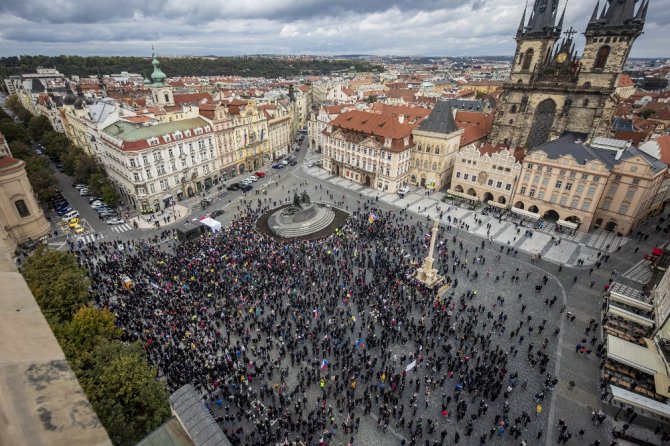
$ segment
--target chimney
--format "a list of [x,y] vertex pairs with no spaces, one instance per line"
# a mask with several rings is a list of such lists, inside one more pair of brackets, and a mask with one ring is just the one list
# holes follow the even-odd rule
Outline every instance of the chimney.
[[402,124],[404,123],[405,116],[401,114],[398,117],[399,123]]

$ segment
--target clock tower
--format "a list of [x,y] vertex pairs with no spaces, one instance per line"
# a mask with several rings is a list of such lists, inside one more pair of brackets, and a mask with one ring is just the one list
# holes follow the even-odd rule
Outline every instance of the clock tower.
[[596,136],[609,136],[611,121],[617,102],[613,94],[634,40],[641,34],[650,0],[643,0],[636,13],[636,0],[608,0],[601,13],[598,2],[585,32],[586,44],[581,60],[577,55],[573,38],[576,33],[571,27],[560,40],[565,14],[565,6],[558,23],[554,26],[559,0],[536,0],[530,21],[525,24],[525,10],[516,36],[517,46],[509,80],[504,86],[504,93],[498,105],[489,141],[495,145],[501,144],[512,148],[523,147],[528,150],[569,132],[586,141]]

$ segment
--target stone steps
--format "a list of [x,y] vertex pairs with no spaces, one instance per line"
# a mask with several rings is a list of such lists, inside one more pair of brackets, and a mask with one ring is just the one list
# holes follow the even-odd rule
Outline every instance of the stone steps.
[[318,218],[306,224],[293,227],[284,227],[277,232],[277,235],[286,238],[302,237],[322,230],[332,223],[332,222],[335,217],[335,212],[331,209],[325,209]]

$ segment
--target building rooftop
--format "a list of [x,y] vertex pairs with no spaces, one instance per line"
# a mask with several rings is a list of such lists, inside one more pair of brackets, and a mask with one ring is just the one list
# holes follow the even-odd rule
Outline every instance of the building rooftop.
[[459,129],[455,122],[452,107],[450,101],[438,101],[429,116],[423,120],[418,129],[422,131],[445,134],[453,133]]
[[63,352],[21,274],[17,271],[4,240],[0,240],[0,280],[3,285],[0,289],[0,396],[0,445],[97,446],[111,446],[111,442],[67,362]]
[[151,147],[147,140],[153,138],[158,138],[158,144],[170,143],[174,140],[164,138],[164,135],[171,135],[178,132],[183,132],[194,129],[203,129],[203,132],[207,133],[211,131],[209,123],[201,118],[198,117],[187,119],[153,125],[145,125],[121,120],[105,128],[102,132],[123,142],[123,150],[139,150]]

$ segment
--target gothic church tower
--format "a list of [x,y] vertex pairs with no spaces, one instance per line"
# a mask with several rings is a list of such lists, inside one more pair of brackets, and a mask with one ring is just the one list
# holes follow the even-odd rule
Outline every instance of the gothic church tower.
[[502,99],[497,107],[490,143],[529,149],[569,132],[585,140],[608,135],[612,116],[617,103],[614,92],[633,43],[642,32],[649,0],[644,0],[635,12],[635,3],[639,0],[608,0],[601,13],[597,3],[586,31],[586,45],[581,60],[577,56],[572,36],[577,33],[571,28],[561,37],[566,7],[558,18],[559,0],[536,0],[527,24],[525,10],[516,36],[517,46],[509,81],[505,83]]

